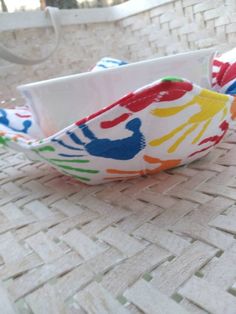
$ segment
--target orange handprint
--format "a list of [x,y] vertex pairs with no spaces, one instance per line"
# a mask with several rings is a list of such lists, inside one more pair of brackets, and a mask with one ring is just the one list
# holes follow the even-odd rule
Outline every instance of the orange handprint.
[[232,120],[236,120],[236,97],[234,97],[234,99],[231,105],[230,111],[231,113],[231,118]]
[[[111,169],[107,169],[107,173],[111,174],[122,175],[126,176],[127,175],[131,175],[131,177],[135,176],[151,174],[155,174],[162,171],[167,169],[176,167],[180,165],[181,161],[181,159],[166,160],[162,160],[158,158],[153,157],[146,155],[145,154],[143,158],[147,163],[152,164],[159,164],[157,168],[152,169],[132,170],[125,170]],[[112,179],[114,179],[114,177],[110,177],[112,178],[106,178],[107,180]],[[119,177],[119,179],[128,178],[126,177]]]
[[191,116],[188,120],[165,135],[163,137],[152,140],[149,144],[152,146],[158,146],[165,142],[186,128],[186,131],[177,139],[173,145],[169,147],[168,152],[170,153],[175,152],[178,147],[184,140],[188,136],[196,129],[200,126],[202,127],[197,136],[193,139],[192,144],[196,144],[200,139],[203,135],[215,116],[222,111],[222,115],[221,119],[224,119],[227,114],[227,104],[229,100],[229,96],[221,94],[216,93],[208,90],[203,89],[198,95],[194,96],[192,100],[185,104],[180,106],[164,108],[160,108],[154,109],[151,113],[158,117],[167,117],[175,115],[180,112],[189,107],[194,105],[198,105],[200,107],[200,111]]

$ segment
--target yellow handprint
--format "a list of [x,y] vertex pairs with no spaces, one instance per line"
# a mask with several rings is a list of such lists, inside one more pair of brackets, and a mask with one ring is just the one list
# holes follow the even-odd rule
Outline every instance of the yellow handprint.
[[167,134],[160,138],[152,140],[149,144],[152,146],[156,146],[160,145],[168,140],[187,127],[186,131],[184,132],[168,150],[169,153],[175,152],[179,145],[183,142],[186,137],[190,134],[201,124],[203,124],[201,129],[197,136],[193,139],[192,144],[197,143],[204,133],[214,117],[220,112],[222,112],[222,119],[224,119],[228,111],[227,107],[227,103],[229,100],[229,96],[220,94],[207,90],[203,89],[198,95],[194,96],[192,100],[186,104],[174,107],[164,108],[158,108],[151,111],[152,114],[158,117],[167,117],[172,116],[193,105],[199,105],[200,111],[190,117],[187,121],[171,131]]

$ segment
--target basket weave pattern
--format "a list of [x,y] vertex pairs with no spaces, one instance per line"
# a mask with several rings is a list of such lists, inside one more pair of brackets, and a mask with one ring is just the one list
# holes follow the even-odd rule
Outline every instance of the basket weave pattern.
[[61,174],[41,163],[33,163],[25,158],[23,154],[0,147],[0,313],[57,314],[93,313],[98,314],[137,313],[195,313],[236,314],[236,238],[236,147],[236,131],[230,130],[225,141],[204,158],[186,166],[144,178],[89,187]]

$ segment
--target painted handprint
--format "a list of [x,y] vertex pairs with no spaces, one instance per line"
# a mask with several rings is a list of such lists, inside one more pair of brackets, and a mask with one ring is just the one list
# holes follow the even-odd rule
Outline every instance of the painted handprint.
[[[130,177],[136,177],[134,176],[144,175],[155,174],[167,169],[176,167],[180,165],[181,161],[181,159],[164,160],[146,155],[144,155],[143,159],[145,160],[144,161],[150,164],[158,164],[158,166],[152,169],[131,170],[110,169],[105,170],[107,173],[113,175],[119,175],[119,177],[116,176],[115,178],[124,179],[122,178],[127,178],[127,174]],[[109,180],[114,180],[114,176],[112,177],[107,177],[104,179]],[[125,177],[120,177],[123,176]]]
[[[32,123],[32,121],[30,120],[24,120],[22,123],[22,128],[16,128],[11,125],[10,120],[8,117],[7,110],[3,109],[0,109],[0,125],[2,125],[6,127],[15,132],[18,132],[27,134],[30,127],[31,127]],[[18,113],[17,117],[20,118],[22,118],[22,115],[21,117]],[[23,116],[24,119],[26,117],[24,116]]]
[[71,175],[76,178],[82,181],[88,182],[92,179],[87,175],[91,175],[99,173],[99,170],[95,169],[86,168],[80,167],[75,167],[74,165],[82,164],[87,164],[91,161],[87,159],[77,159],[79,158],[73,159],[75,158],[67,159],[68,158],[63,159],[56,157],[58,158],[52,158],[47,156],[47,153],[50,153],[55,152],[56,154],[56,149],[51,145],[47,145],[45,146],[39,147],[32,150],[36,153],[36,154],[40,156],[40,158],[55,166],[60,169],[63,173]]
[[219,68],[219,72],[213,72],[213,86],[219,86],[215,89],[217,90],[227,85],[227,89],[225,90],[225,94],[236,95],[236,62],[232,63],[232,64],[228,62],[223,62],[219,60],[214,60],[213,64],[215,68]]
[[111,128],[127,120],[132,114],[143,110],[147,107],[154,103],[176,100],[184,96],[188,92],[192,90],[193,86],[191,83],[178,78],[169,77],[163,79],[154,85],[139,91],[130,94],[124,97],[106,109],[110,109],[117,105],[120,107],[124,108],[124,112],[112,120],[101,121],[101,128]]
[[87,152],[87,154],[94,156],[113,159],[118,160],[130,160],[140,152],[146,146],[144,137],[140,130],[141,126],[141,119],[135,118],[127,123],[124,128],[131,131],[131,135],[125,138],[114,140],[107,138],[98,138],[90,129],[86,124],[79,125],[78,127],[82,132],[85,138],[86,138],[90,141],[87,143],[82,141],[76,133],[68,130],[67,134],[69,138],[74,144],[73,146],[69,144],[62,140],[54,138],[53,141],[68,149],[68,150],[77,151],[82,154],[77,156],[80,157],[87,155],[83,151]]
[[229,123],[225,120],[219,126],[222,132],[220,135],[216,135],[214,136],[208,137],[202,140],[199,144],[199,146],[207,143],[211,143],[210,145],[194,152],[189,155],[189,157],[195,156],[195,155],[203,152],[210,149],[211,148],[219,143],[224,137],[229,127]]
[[185,130],[183,134],[176,140],[174,144],[169,147],[168,152],[171,153],[175,152],[181,143],[193,132],[200,126],[201,128],[196,137],[193,139],[192,144],[196,144],[202,137],[211,123],[214,117],[219,113],[221,113],[221,119],[224,119],[228,111],[227,104],[229,101],[229,96],[221,94],[217,94],[211,91],[203,89],[198,95],[194,96],[192,100],[182,105],[173,107],[161,108],[154,109],[151,113],[155,116],[165,118],[175,115],[189,107],[197,105],[199,106],[200,111],[194,114],[185,122],[181,124],[170,132],[163,136],[159,138],[153,140],[148,143],[152,146],[158,146],[167,141],[182,131]]

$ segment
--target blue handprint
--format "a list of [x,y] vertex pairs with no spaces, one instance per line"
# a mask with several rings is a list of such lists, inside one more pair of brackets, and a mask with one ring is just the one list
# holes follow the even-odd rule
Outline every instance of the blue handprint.
[[63,140],[52,139],[61,145],[66,148],[73,150],[81,151],[86,150],[90,155],[100,157],[113,159],[118,160],[130,160],[142,150],[146,147],[144,135],[140,131],[141,123],[141,119],[135,118],[127,123],[125,127],[128,130],[132,132],[131,136],[121,139],[115,140],[111,140],[107,138],[99,139],[95,135],[89,128],[86,124],[80,125],[79,127],[86,138],[90,140],[89,144],[84,142],[73,132],[69,131],[67,133],[72,141],[79,146],[73,146],[66,144]]
[[0,124],[1,124],[11,129],[11,130],[16,132],[27,133],[29,128],[31,127],[32,123],[30,120],[26,120],[21,124],[23,124],[23,128],[22,129],[18,129],[11,126],[10,125],[10,121],[7,117],[7,111],[3,109],[0,109]]

